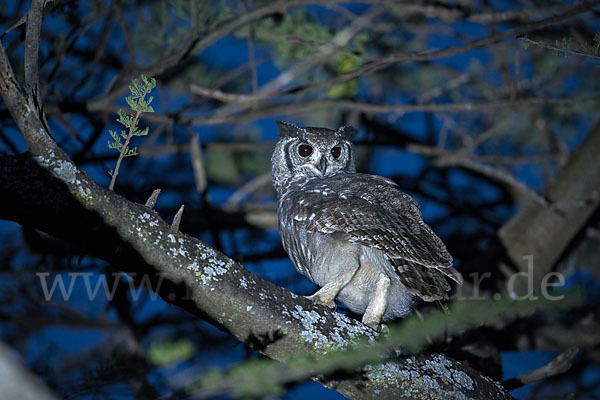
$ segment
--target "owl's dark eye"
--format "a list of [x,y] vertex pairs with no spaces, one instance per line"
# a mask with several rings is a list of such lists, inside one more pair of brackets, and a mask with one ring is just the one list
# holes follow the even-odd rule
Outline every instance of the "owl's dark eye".
[[332,156],[336,159],[340,157],[341,153],[341,148],[340,146],[336,146],[332,148],[331,151]]
[[305,157],[310,156],[308,155],[312,154],[313,150],[312,146],[305,144],[303,144],[298,147],[298,152],[300,156]]

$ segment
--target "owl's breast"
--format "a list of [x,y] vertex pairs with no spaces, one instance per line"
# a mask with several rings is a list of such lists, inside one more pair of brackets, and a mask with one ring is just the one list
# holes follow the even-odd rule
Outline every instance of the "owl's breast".
[[301,218],[298,219],[297,208],[284,199],[279,203],[278,212],[278,225],[283,247],[286,252],[292,261],[297,271],[314,281],[309,270],[314,257],[313,245],[307,234],[307,222]]

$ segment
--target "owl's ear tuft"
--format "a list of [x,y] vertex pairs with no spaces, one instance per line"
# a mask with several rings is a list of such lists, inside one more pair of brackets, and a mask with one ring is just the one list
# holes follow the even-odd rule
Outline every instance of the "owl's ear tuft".
[[350,141],[357,135],[358,131],[354,128],[350,126],[343,126],[338,129],[336,133],[344,139]]
[[294,124],[278,120],[276,122],[278,126],[279,130],[279,138],[295,136],[296,135],[299,128],[295,125]]

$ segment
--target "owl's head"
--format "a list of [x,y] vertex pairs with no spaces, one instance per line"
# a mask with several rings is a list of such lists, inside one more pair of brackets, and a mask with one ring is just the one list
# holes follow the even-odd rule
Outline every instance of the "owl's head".
[[324,128],[306,127],[299,127],[288,122],[277,121],[279,129],[279,137],[274,149],[272,157],[272,164],[273,182],[276,189],[280,191],[288,179],[299,176],[313,177],[333,175],[341,171],[348,172],[355,172],[354,158],[352,140],[357,133],[356,129],[346,126],[340,128],[336,131]]

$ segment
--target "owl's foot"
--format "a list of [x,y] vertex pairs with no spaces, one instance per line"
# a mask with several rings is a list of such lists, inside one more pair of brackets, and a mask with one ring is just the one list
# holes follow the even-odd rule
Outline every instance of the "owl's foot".
[[384,324],[380,324],[388,303],[388,292],[391,282],[389,277],[382,273],[376,283],[375,289],[367,307],[363,315],[362,322],[378,332],[389,332],[389,329]]
[[321,304],[331,309],[336,309],[337,306],[333,299],[327,298],[323,296],[318,292],[316,292],[316,293],[310,296],[305,296],[305,297],[313,302],[313,304]]

